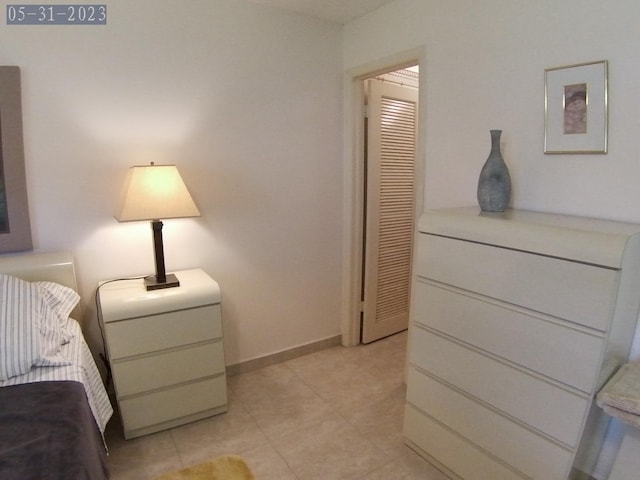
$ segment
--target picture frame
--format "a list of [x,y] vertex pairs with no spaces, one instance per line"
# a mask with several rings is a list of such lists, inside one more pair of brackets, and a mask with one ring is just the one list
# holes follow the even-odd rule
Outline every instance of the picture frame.
[[0,253],[23,251],[32,249],[32,243],[25,172],[22,115],[20,67],[15,66],[0,66]]
[[544,154],[606,154],[608,146],[608,61],[599,61],[545,69],[545,121]]

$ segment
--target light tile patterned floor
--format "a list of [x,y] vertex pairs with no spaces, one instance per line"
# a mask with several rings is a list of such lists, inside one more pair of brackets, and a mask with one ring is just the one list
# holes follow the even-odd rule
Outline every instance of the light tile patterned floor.
[[369,345],[350,348],[335,347],[251,372],[228,378],[230,408],[227,413],[155,434],[128,441],[123,440],[117,422],[113,421],[107,432],[112,480],[144,480],[221,455],[230,453],[240,455],[245,459],[259,480],[447,480],[445,476],[404,445],[401,432],[405,389],[404,382],[406,331]]

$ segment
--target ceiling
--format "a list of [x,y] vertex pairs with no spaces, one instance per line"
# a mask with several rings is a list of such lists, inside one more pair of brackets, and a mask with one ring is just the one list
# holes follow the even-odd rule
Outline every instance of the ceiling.
[[347,23],[354,19],[365,15],[394,0],[249,0],[250,2],[275,7],[343,24]]

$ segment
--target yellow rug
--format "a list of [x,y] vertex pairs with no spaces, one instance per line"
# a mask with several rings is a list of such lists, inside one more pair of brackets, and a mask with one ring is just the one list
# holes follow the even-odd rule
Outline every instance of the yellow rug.
[[155,480],[256,480],[253,474],[241,457],[230,455],[226,455],[178,471],[160,476]]

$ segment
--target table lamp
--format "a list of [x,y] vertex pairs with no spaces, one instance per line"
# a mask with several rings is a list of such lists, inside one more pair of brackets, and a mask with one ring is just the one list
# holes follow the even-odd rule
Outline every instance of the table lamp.
[[152,161],[151,165],[131,167],[126,178],[119,212],[115,217],[120,222],[150,220],[153,233],[156,275],[145,277],[145,285],[147,290],[154,290],[179,286],[179,281],[174,274],[167,275],[165,269],[162,230],[163,224],[161,219],[183,218],[201,216],[194,202],[175,165],[155,165]]

